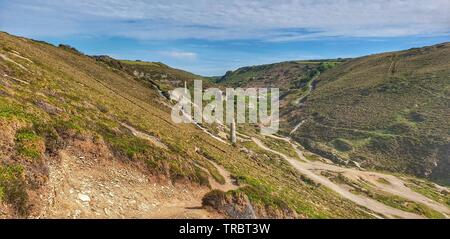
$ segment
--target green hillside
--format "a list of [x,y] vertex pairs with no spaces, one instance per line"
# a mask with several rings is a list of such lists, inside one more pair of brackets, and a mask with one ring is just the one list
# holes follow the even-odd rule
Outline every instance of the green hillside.
[[209,80],[203,77],[181,70],[170,67],[162,63],[158,62],[131,61],[129,60],[117,60],[107,56],[93,56],[97,61],[105,63],[113,69],[123,71],[145,83],[152,85],[162,91],[164,95],[168,96],[168,91],[178,87],[184,87],[184,82],[187,82],[188,87],[192,85],[194,80],[203,80],[208,86]]
[[215,81],[223,85],[235,87],[279,87],[281,94],[280,110],[282,134],[289,135],[309,149],[338,163],[356,165],[366,168],[411,174],[444,183],[450,183],[450,116],[450,44],[444,43],[439,45],[396,52],[379,54],[353,59],[305,61],[294,61],[247,67],[229,72]]
[[[240,185],[239,189],[230,192],[247,195],[259,217],[349,218],[361,217],[372,217],[368,210],[337,195],[324,186],[312,182],[303,176],[277,155],[254,148],[253,144],[234,146],[216,140],[192,124],[176,125],[170,119],[170,109],[165,99],[152,87],[129,73],[130,69],[155,68],[155,74],[166,74],[168,79],[179,81],[196,78],[194,75],[169,68],[159,64],[119,62],[127,67],[119,70],[64,46],[58,47],[45,43],[0,33],[0,147],[0,218],[36,216],[44,209],[48,200],[40,198],[47,192],[53,193],[49,184],[57,171],[52,171],[67,154],[93,167],[99,162],[124,164],[127,170],[140,169],[150,180],[149,186],[170,184],[190,188],[192,194],[213,188],[210,183],[222,184],[224,180],[213,163],[222,165]],[[70,189],[64,186],[57,195],[70,195]],[[87,202],[86,195],[77,196]],[[101,200],[99,196],[93,199]]]
[[286,129],[285,134],[302,120],[307,120],[292,136],[310,149],[337,161],[355,161],[363,167],[396,172],[402,172],[432,179],[439,182],[450,183],[450,95],[450,43],[396,52],[379,54],[350,60],[320,75],[314,85],[314,89],[301,106],[292,110],[297,114],[289,120],[290,124]]

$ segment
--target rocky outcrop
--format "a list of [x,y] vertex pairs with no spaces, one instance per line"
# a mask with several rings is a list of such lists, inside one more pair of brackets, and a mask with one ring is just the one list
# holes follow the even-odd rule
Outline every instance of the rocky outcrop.
[[253,205],[250,201],[248,197],[245,193],[237,191],[230,191],[226,193],[219,190],[214,190],[206,194],[203,198],[203,206],[210,210],[214,210],[224,215],[225,217],[235,219],[245,219],[268,218],[298,218],[296,212],[291,209],[287,206],[282,209],[281,208],[258,204]]

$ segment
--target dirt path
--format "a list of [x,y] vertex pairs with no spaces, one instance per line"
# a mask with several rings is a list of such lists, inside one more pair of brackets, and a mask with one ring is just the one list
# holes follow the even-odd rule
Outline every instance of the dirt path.
[[[287,160],[292,164],[296,166],[297,169],[301,168],[304,173],[308,173],[308,175],[317,178],[316,176],[324,178],[320,175],[320,171],[329,171],[342,174],[346,177],[352,180],[357,181],[362,179],[376,189],[390,194],[399,196],[408,200],[423,204],[435,210],[444,214],[448,219],[450,214],[450,209],[446,206],[439,203],[423,195],[416,192],[405,186],[405,184],[402,180],[395,176],[387,174],[375,172],[366,171],[354,168],[346,168],[335,165],[328,161],[321,162],[319,161],[312,162],[307,160],[299,149],[297,144],[287,137],[284,137],[272,135],[266,135],[269,137],[288,142],[294,149],[298,155],[304,162],[296,162],[284,155],[282,155],[278,152],[274,152]],[[261,147],[262,145],[266,149],[268,148],[260,142],[255,142]],[[304,171],[305,169],[314,174],[314,175]],[[331,186],[327,181],[328,186]]]
[[336,184],[331,181],[327,178],[323,176],[314,173],[308,168],[309,163],[303,163],[297,160],[291,158],[277,151],[271,149],[266,146],[258,139],[252,138],[255,143],[261,148],[268,151],[278,155],[285,159],[289,163],[302,174],[306,176],[312,180],[323,185],[337,193],[343,197],[373,211],[381,214],[389,218],[395,218],[399,217],[404,218],[423,218],[422,216],[415,214],[403,211],[390,207],[375,200],[365,197],[358,195],[352,193],[347,189]]
[[[376,172],[364,171],[352,168],[345,168],[334,165],[327,164],[319,162],[312,162],[306,165],[305,165],[307,169],[312,170],[326,170],[341,173],[345,176],[357,182],[359,179],[363,179],[377,189],[384,192],[399,196],[408,200],[423,204],[439,212],[444,213],[448,217],[450,214],[450,209],[446,206],[436,202],[418,193],[413,191],[409,188],[405,186],[405,184],[402,180],[395,176]],[[386,183],[380,182],[382,181]]]
[[304,100],[307,96],[309,96],[313,89],[313,82],[322,74],[319,72],[309,80],[306,86],[307,86],[307,91],[300,97],[293,102],[295,105],[299,105],[303,99]]
[[291,129],[290,135],[297,131],[306,121],[307,120],[303,120],[299,122],[293,129],[292,131]]
[[[323,162],[318,161],[312,162],[306,159],[301,151],[297,148],[297,144],[287,137],[281,137],[273,135],[267,135],[270,137],[282,140],[288,142],[296,152],[300,159],[308,163],[303,166],[309,170],[318,171],[330,171],[338,173],[342,173],[346,177],[356,181],[363,179],[368,182],[377,189],[418,203],[421,203],[439,212],[443,213],[448,218],[450,214],[450,208],[422,195],[422,194],[416,192],[405,186],[404,181],[397,177],[392,175],[376,172],[366,171],[354,168],[347,168],[338,166],[327,160],[322,160]],[[437,185],[438,189],[441,186]],[[382,183],[382,181],[386,182],[388,183]]]
[[[183,117],[191,123],[195,125],[196,127],[200,129],[211,137],[225,144],[227,144],[229,145],[230,143],[217,136],[210,132],[205,128],[193,120],[190,114],[187,113],[183,110],[181,110]],[[171,91],[170,94],[171,99],[176,100],[180,100],[182,96],[177,94],[177,92],[175,91]],[[190,100],[189,99],[189,103],[194,107],[198,108],[198,106],[193,102]],[[174,110],[174,106],[168,105],[169,108],[173,110]]]
[[23,70],[29,72],[29,71],[26,67],[19,63],[18,63],[15,61],[11,59],[5,55],[0,53],[0,58],[5,61],[12,63],[16,65]]
[[164,149],[168,149],[168,147],[163,143],[156,137],[155,137],[143,132],[141,132],[137,130],[128,124],[122,123],[121,125],[130,130],[133,135],[137,137],[142,139],[147,140],[156,146]]
[[60,151],[60,162],[52,162],[49,166],[48,194],[44,196],[45,204],[40,214],[34,217],[41,218],[220,218],[220,215],[201,209],[201,199],[210,189],[191,186],[174,186],[169,184],[165,185],[154,183],[141,171],[131,166],[115,160],[100,160],[75,156],[68,151]]

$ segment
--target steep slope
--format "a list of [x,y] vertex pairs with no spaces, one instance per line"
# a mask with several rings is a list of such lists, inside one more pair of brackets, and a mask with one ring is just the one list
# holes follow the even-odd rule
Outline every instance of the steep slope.
[[336,66],[345,61],[345,59],[332,59],[328,60],[300,61],[291,61],[264,65],[244,67],[234,71],[230,71],[215,81],[218,84],[233,87],[247,87],[279,88],[280,92],[280,113],[282,126],[292,124],[292,121],[297,117],[296,110],[313,88],[313,82],[319,77],[321,73]]
[[258,66],[244,67],[226,74],[215,81],[220,84],[235,87],[279,87],[281,92],[280,111],[282,134],[290,135],[309,149],[338,163],[349,163],[367,168],[406,173],[431,179],[446,184],[450,184],[450,126],[449,122],[450,110],[449,94],[450,82],[450,43],[445,43],[433,46],[368,56],[355,59],[350,59],[286,62]]
[[436,181],[450,184],[450,101],[450,43],[437,45],[397,52],[379,54],[350,60],[320,75],[315,82],[314,89],[301,106],[292,109],[296,114],[292,116],[293,121],[285,130],[286,135],[299,123],[303,123],[291,136],[311,150],[336,161],[353,161],[363,167],[396,172],[402,172],[432,179]]
[[[58,48],[45,43],[0,33],[0,145],[0,217],[209,217],[226,216],[198,209],[202,195],[212,189],[235,189],[230,193],[248,201],[256,217],[304,217],[308,218],[327,217],[372,217],[373,212],[341,197],[322,185],[312,182],[295,170],[279,156],[244,145],[232,146],[215,139],[193,124],[174,124],[170,119],[170,105],[156,90],[122,70],[113,70],[106,65],[65,46]],[[230,182],[229,176],[238,184],[219,188],[213,185],[225,185]],[[168,212],[164,214],[153,210]]]
[[245,67],[240,68],[234,71],[229,71],[223,76],[215,80],[217,83],[223,84],[235,87],[277,87],[284,91],[297,88],[301,88],[306,85],[308,80],[317,74],[343,61],[341,58],[337,60],[325,60],[303,61],[291,61],[271,64]]
[[[301,138],[296,138],[311,150],[321,154],[325,157],[312,153],[303,147],[300,152],[290,138],[277,136],[265,137],[258,134],[254,125],[245,125],[239,125],[239,135],[244,140],[252,138],[255,144],[245,143],[250,147],[256,147],[275,154],[281,157],[300,173],[315,182],[324,185],[344,197],[356,203],[388,217],[418,217],[422,216],[437,218],[447,217],[449,212],[448,205],[449,205],[448,190],[431,183],[419,183],[435,192],[440,197],[447,198],[442,201],[433,202],[437,197],[430,197],[430,193],[417,189],[416,183],[420,181],[409,177],[402,177],[368,171],[362,168],[358,162],[344,161],[336,155],[317,150]],[[279,87],[282,93],[281,106],[281,120],[285,135],[300,135],[297,131],[307,122],[307,118],[303,118],[305,114],[300,109],[305,106],[309,95],[315,90],[320,78],[333,68],[340,69],[340,64],[345,65],[344,61],[326,60],[316,62],[286,62],[267,65],[241,68],[233,72],[228,72],[224,77],[216,78],[216,82],[223,86],[242,87]],[[336,165],[329,160],[330,159],[340,164],[345,163],[341,166]],[[302,83],[299,87],[296,83],[300,77]]]
[[170,67],[162,63],[158,62],[131,61],[127,60],[117,60],[107,56],[93,56],[97,61],[105,63],[113,69],[123,71],[131,75],[145,83],[148,83],[160,90],[163,95],[168,96],[168,91],[178,87],[184,87],[184,82],[186,82],[187,86],[192,86],[194,80],[204,80],[206,87],[209,82],[206,78],[181,70]]

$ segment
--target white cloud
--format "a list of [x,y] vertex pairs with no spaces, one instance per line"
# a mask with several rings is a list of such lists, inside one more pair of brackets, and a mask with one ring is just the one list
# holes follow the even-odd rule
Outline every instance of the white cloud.
[[194,60],[197,58],[197,54],[193,52],[175,51],[161,51],[163,52],[158,52],[162,55],[166,56],[180,60]]
[[224,0],[220,1],[206,0],[185,1],[181,0],[99,0],[95,1],[81,0],[37,0],[33,1],[17,0],[0,5],[0,28],[16,28],[20,31],[43,35],[68,34],[95,34],[132,37],[143,39],[176,39],[189,38],[212,39],[241,39],[250,38],[274,41],[284,41],[336,36],[353,37],[389,37],[419,35],[448,35],[450,31],[450,0],[400,0],[396,1],[386,0],[300,0],[271,1],[267,0],[258,1]]

